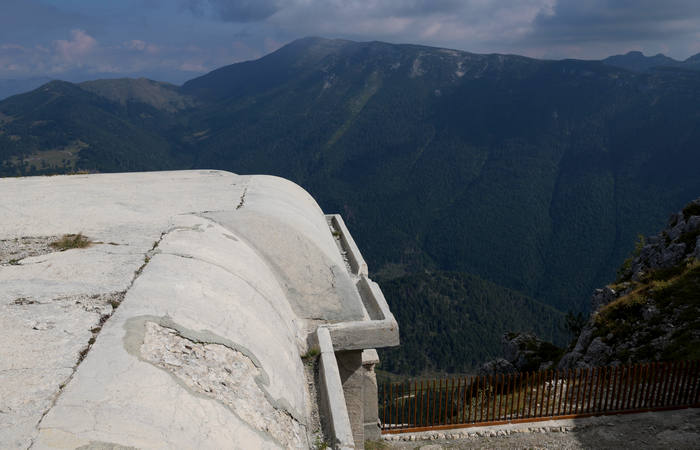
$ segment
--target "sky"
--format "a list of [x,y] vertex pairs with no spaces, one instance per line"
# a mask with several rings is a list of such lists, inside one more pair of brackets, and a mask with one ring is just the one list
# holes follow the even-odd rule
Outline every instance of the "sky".
[[395,43],[409,43],[451,48],[478,53],[506,53],[551,59],[571,58],[596,59],[637,49],[647,55],[659,53],[681,60],[700,52],[700,0],[112,0],[0,0],[0,79],[56,78],[71,81],[110,77],[141,76],[178,84],[221,66],[260,57],[297,38],[315,36],[363,41],[377,40]]

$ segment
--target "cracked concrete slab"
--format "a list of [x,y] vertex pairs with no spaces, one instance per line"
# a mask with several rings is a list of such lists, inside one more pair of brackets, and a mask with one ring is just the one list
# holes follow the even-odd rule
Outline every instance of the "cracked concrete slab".
[[55,398],[61,386],[69,380],[78,361],[103,319],[111,314],[114,305],[118,304],[121,293],[65,296],[54,299],[37,299],[30,297],[19,297],[8,303],[0,304],[0,328],[6,340],[0,350],[0,438],[3,448],[27,448],[36,432],[36,425]]
[[140,353],[145,360],[171,373],[190,389],[215,399],[231,409],[237,416],[260,432],[268,432],[281,446],[289,448],[302,448],[308,445],[303,426],[282,409],[278,409],[269,402],[263,387],[257,383],[261,379],[260,368],[249,358],[242,353],[223,344],[196,342],[183,337],[175,330],[150,321],[145,323],[145,331]]
[[[301,354],[306,353],[308,328],[319,321],[360,320],[367,314],[321,210],[310,195],[291,182],[275,177],[238,175],[216,171],[139,173],[0,179],[0,206],[6,217],[0,224],[0,241],[7,250],[0,268],[0,328],[8,345],[0,349],[0,448],[308,448],[316,439],[310,426],[316,405],[311,401]],[[88,248],[47,253],[46,238],[81,232],[95,243]]]

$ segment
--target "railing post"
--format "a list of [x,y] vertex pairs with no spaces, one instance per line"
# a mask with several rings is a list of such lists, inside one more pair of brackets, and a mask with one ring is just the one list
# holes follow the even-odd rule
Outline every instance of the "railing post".
[[394,427],[399,429],[401,425],[400,416],[400,403],[401,399],[400,392],[400,382],[396,382],[394,386],[394,395],[395,399],[394,404],[395,415],[394,422]]
[[426,427],[429,426],[430,418],[430,381],[426,381],[426,409],[425,420],[424,424]]
[[[467,416],[466,420],[464,420],[464,414],[467,407],[467,383],[469,379],[466,377],[464,377],[464,403],[462,403],[462,421],[465,423],[469,423],[469,419],[471,416],[472,401],[471,394],[469,397],[469,409],[466,410]],[[474,388],[474,382],[469,383],[469,387],[470,391]]]
[[513,377],[513,386],[512,399],[513,401],[511,407],[511,413],[510,420],[519,418],[519,407],[520,409],[519,400],[520,392],[519,388],[520,378],[521,373],[515,373]]
[[435,418],[437,402],[437,397],[436,382],[434,379],[432,382],[431,392],[432,402],[432,414],[430,418],[428,426],[434,426],[436,423]]
[[693,362],[691,374],[691,381],[689,384],[688,392],[685,403],[690,406],[693,406],[695,402],[695,390],[697,389],[699,376],[698,369],[700,361],[697,360]]
[[696,360],[695,363],[695,379],[689,402],[689,404],[695,406],[700,404],[700,361]]
[[484,421],[483,413],[484,409],[484,395],[486,376],[484,375],[479,377],[479,383],[477,386],[477,394],[479,397],[479,423]]
[[450,400],[448,404],[449,416],[449,423],[452,424],[454,423],[453,408],[455,392],[455,387],[454,378],[451,379]]
[[600,401],[598,400],[601,392],[602,372],[603,374],[604,367],[597,367],[596,370],[597,376],[595,382],[595,388],[593,391],[593,395],[592,400],[593,398],[592,407],[588,410],[591,411],[591,410],[595,413],[597,409],[600,409]]
[[641,395],[643,400],[643,391],[647,384],[645,381],[645,377],[647,374],[647,364],[641,364],[638,376],[637,383],[637,387],[635,391],[635,397],[633,406],[636,409],[642,406],[639,401]]
[[585,413],[587,407],[588,401],[588,395],[590,395],[590,391],[589,384],[591,376],[591,369],[586,366],[583,381],[583,388],[582,397],[580,403],[581,404],[580,411],[581,413]]
[[389,428],[392,428],[393,420],[392,412],[393,404],[393,387],[391,383],[388,384],[389,389],[388,406],[388,424]]
[[460,416],[462,409],[461,405],[460,405],[462,397],[463,397],[461,392],[462,379],[458,377],[457,383],[456,394],[457,400],[455,404],[456,413],[455,418],[456,416],[455,422],[458,423],[463,423],[463,417]]
[[684,361],[680,363],[680,365],[676,381],[676,385],[674,391],[672,402],[672,406],[678,405],[678,396],[685,377],[686,367],[686,362]]
[[661,396],[660,406],[664,407],[671,403],[668,399],[669,395],[668,396],[669,391],[672,386],[672,379],[675,373],[674,368],[675,363],[671,362],[666,362],[667,368],[668,368],[663,385]]
[[631,378],[630,395],[628,403],[628,409],[635,409],[635,400],[638,392],[640,372],[641,372],[641,367],[639,364],[635,364],[633,368],[633,374]]
[[647,380],[648,378],[648,386],[646,392],[646,396],[645,396],[643,405],[648,408],[650,408],[653,397],[653,391],[655,387],[656,383],[656,375],[657,375],[656,371],[657,363],[653,361],[649,366],[649,370]]
[[579,406],[581,397],[581,393],[583,381],[584,368],[579,368],[578,380],[576,384],[576,395],[574,403],[574,414],[578,414],[580,409]]
[[501,420],[501,409],[503,406],[503,387],[506,381],[505,379],[505,375],[499,374],[496,379],[496,390],[495,390],[497,398],[494,402],[495,403],[494,407],[496,420]]
[[[537,376],[534,406],[534,413],[535,417],[541,417],[542,411],[542,401],[540,398],[540,390],[542,386],[542,382],[543,372],[538,370]],[[544,389],[542,389],[542,395],[544,395]]]
[[[561,414],[561,405],[562,399],[564,396],[564,381],[562,376],[562,372],[561,370],[557,370],[557,383],[559,386],[559,401],[557,407],[557,415]],[[566,406],[566,404],[563,405]]]
[[382,384],[382,392],[383,390],[382,399],[382,412],[381,427],[382,431],[387,428],[386,427],[386,414],[387,406],[386,387],[386,382]]
[[[514,393],[511,390],[511,382],[514,378],[511,372],[508,376],[507,388],[506,399],[505,409],[504,420],[509,420],[510,417],[512,417],[512,405],[514,397]],[[509,411],[508,407],[508,400],[510,400],[511,408]]]
[[606,412],[608,411],[608,399],[613,398],[613,393],[616,380],[617,367],[611,367],[607,372],[607,376],[608,382],[606,385],[606,390],[603,411]]
[[617,378],[617,382],[615,388],[615,398],[614,405],[613,409],[617,411],[620,409],[621,394],[623,375],[624,371],[624,366],[619,366],[616,374]]
[[485,390],[486,398],[486,420],[488,423],[490,415],[491,400],[490,400],[492,389],[493,382],[493,378],[491,374],[488,377],[488,386]]

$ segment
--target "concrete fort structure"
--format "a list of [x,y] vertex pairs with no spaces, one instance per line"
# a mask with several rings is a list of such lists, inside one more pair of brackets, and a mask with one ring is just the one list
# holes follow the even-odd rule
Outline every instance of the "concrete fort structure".
[[177,448],[313,448],[326,441],[336,448],[362,448],[365,439],[378,439],[375,365],[378,361],[374,348],[399,345],[398,327],[377,284],[368,279],[367,266],[339,215],[325,215],[311,196],[292,182],[271,176],[242,176],[220,171],[181,171],[169,172],[82,175],[0,179],[0,328],[4,345],[0,346],[0,448],[66,449]]

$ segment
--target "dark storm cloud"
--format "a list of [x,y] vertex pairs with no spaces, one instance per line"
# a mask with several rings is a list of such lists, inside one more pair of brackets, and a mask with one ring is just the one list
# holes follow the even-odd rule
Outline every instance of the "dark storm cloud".
[[276,0],[187,0],[185,5],[193,14],[201,16],[211,14],[215,17],[228,22],[237,22],[241,23],[261,21],[269,17],[279,10],[281,2]]
[[[211,14],[222,20],[232,22],[248,22],[261,21],[284,9],[288,10],[323,11],[347,11],[347,7],[360,6],[354,10],[364,9],[368,13],[383,17],[400,16],[410,17],[428,14],[457,12],[465,6],[474,2],[462,0],[386,0],[382,1],[330,0],[190,0],[185,0],[184,6],[194,14],[201,15]],[[351,21],[356,17],[348,16],[347,20]]]
[[42,42],[48,34],[61,32],[67,27],[83,19],[80,14],[64,11],[50,5],[45,4],[35,0],[0,0],[0,43],[13,42],[24,45]]
[[620,41],[642,41],[687,36],[700,32],[700,0],[558,0],[551,10],[543,10],[534,20],[531,38],[544,41],[561,42]]

